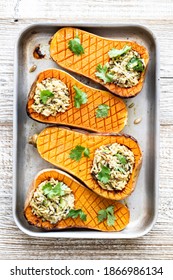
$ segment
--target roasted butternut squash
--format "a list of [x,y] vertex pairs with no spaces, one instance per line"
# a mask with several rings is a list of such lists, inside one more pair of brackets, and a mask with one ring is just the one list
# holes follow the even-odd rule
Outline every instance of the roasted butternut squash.
[[[25,204],[24,210],[24,214],[28,222],[33,225],[40,228],[47,230],[55,230],[73,228],[84,228],[97,230],[102,231],[120,231],[124,229],[127,225],[129,223],[130,213],[127,207],[121,203],[110,200],[108,200],[97,195],[87,188],[86,188],[67,174],[59,170],[55,169],[45,169],[38,173],[32,183],[29,189]],[[34,192],[38,187],[40,183],[51,178],[55,178],[53,179],[64,182],[67,186],[71,189],[75,199],[74,209],[80,209],[87,215],[85,221],[79,217],[75,218],[67,217],[69,218],[62,219],[55,224],[53,224],[48,221],[43,221],[41,217],[36,216],[33,212],[30,203],[31,199]],[[99,223],[98,216],[98,212],[103,209],[104,209],[110,206],[114,207],[113,208],[115,217],[114,225],[108,226],[106,219],[100,222]]]
[[[119,96],[126,98],[133,97],[137,95],[142,89],[144,81],[146,69],[149,60],[149,56],[148,52],[145,47],[140,45],[135,42],[129,41],[121,41],[109,39],[104,38],[87,32],[76,28],[69,27],[65,27],[57,31],[52,38],[50,45],[50,54],[52,58],[56,63],[64,68],[77,73],[85,76],[101,84],[113,93]],[[143,61],[144,61],[145,67],[144,71],[141,73],[140,78],[137,84],[131,87],[121,87],[116,84],[112,82],[108,83],[104,83],[101,79],[96,76],[96,68],[100,65],[104,66],[109,60],[108,52],[113,48],[120,49],[124,48],[126,45],[130,46],[132,50],[137,52],[140,56]],[[84,50],[80,55],[77,55],[72,52],[69,47],[69,41],[73,40],[77,35],[81,43]]]
[[[90,133],[83,131],[77,131],[64,128],[60,127],[48,127],[41,132],[37,137],[36,143],[37,149],[41,157],[52,164],[76,177],[83,184],[92,190],[99,195],[109,199],[116,200],[121,200],[125,198],[131,194],[135,187],[142,160],[142,155],[141,150],[136,140],[132,137],[128,135],[112,134],[106,134]],[[91,171],[92,166],[95,152],[100,146],[112,144],[113,143],[118,143],[125,146],[130,149],[133,153],[135,162],[133,168],[132,173],[124,189],[122,190],[111,191],[103,189],[92,176]],[[71,151],[77,146],[79,147],[81,146],[87,148],[89,152],[86,156],[87,157],[83,156],[79,161],[73,160],[70,156]]]
[[[78,81],[66,72],[56,69],[49,69],[40,73],[36,79],[32,86],[28,97],[27,108],[27,112],[30,117],[35,120],[44,123],[65,125],[65,126],[81,128],[93,131],[100,132],[120,132],[124,127],[127,121],[127,111],[125,103],[119,98],[114,96],[110,93],[102,90],[96,89],[89,87]],[[34,103],[34,99],[35,91],[37,83],[40,83],[44,80],[50,78],[55,78],[62,81],[67,86],[69,90],[70,104],[66,111],[58,113],[54,116],[46,116],[40,113],[38,113],[31,107]],[[75,93],[74,86],[76,86],[81,90],[87,94],[87,102],[79,107],[81,108],[76,108],[74,104],[74,99]],[[109,107],[109,111],[107,117],[97,117],[96,112],[97,114],[98,106],[103,105]]]

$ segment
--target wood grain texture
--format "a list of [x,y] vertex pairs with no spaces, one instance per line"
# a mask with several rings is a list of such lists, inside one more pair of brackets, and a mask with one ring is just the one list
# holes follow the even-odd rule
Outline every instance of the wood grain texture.
[[[173,174],[172,170],[173,162],[173,98],[172,94],[173,90],[173,73],[172,69],[173,61],[173,53],[169,50],[173,42],[173,37],[172,33],[173,25],[173,4],[172,0],[163,1],[159,0],[149,0],[145,1],[145,5],[141,5],[140,1],[136,0],[119,0],[115,1],[111,0],[106,1],[98,0],[73,1],[73,6],[69,0],[60,1],[52,0],[36,0],[32,1],[22,0],[0,0],[0,46],[1,50],[0,55],[0,133],[1,137],[0,146],[0,171],[1,175],[0,202],[0,259],[173,259]],[[14,44],[17,37],[23,28],[34,22],[57,22],[66,23],[68,18],[69,22],[103,23],[137,23],[145,25],[152,30],[158,39],[160,47],[160,53],[161,95],[160,104],[161,114],[160,118],[161,124],[161,129],[160,134],[161,138],[160,151],[160,199],[158,220],[152,231],[145,236],[138,239],[130,240],[91,240],[65,239],[41,239],[28,237],[18,229],[13,220],[12,213],[12,146],[13,98],[13,64]]]

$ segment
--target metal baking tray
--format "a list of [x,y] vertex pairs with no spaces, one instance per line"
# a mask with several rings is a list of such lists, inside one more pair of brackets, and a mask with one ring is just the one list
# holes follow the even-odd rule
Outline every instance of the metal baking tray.
[[[159,64],[158,45],[155,37],[151,31],[144,27],[139,25],[128,25],[74,24],[63,24],[35,24],[28,27],[21,33],[17,41],[15,52],[15,65],[14,72],[15,77],[14,100],[14,132],[13,155],[14,159],[13,163],[13,190],[13,211],[14,219],[17,225],[22,231],[31,236],[39,237],[70,238],[99,238],[103,239],[116,238],[136,238],[145,234],[150,231],[156,221],[158,208],[159,152]],[[30,88],[38,73],[44,69],[53,67],[60,68],[49,57],[49,55],[42,59],[34,59],[33,52],[35,47],[39,45],[48,46],[51,36],[60,28],[65,26],[74,26],[104,37],[123,40],[131,40],[145,46],[148,50],[150,55],[150,59],[145,81],[142,91],[138,96],[125,100],[128,107],[132,102],[135,104],[133,108],[128,108],[128,123],[123,132],[132,135],[138,140],[143,152],[143,162],[142,166],[135,190],[131,196],[125,200],[130,210],[131,216],[129,225],[122,232],[102,232],[90,230],[65,230],[50,232],[46,232],[36,228],[28,224],[23,214],[24,203],[27,191],[30,184],[37,172],[44,168],[54,167],[42,159],[34,147],[28,144],[28,138],[35,133],[40,132],[46,125],[38,123],[27,116],[26,109],[27,96]],[[73,74],[72,74],[81,81],[95,87],[100,87],[86,78]],[[37,65],[37,69],[30,74],[29,70],[33,64]],[[134,124],[134,120],[140,117],[142,120],[138,125]]]

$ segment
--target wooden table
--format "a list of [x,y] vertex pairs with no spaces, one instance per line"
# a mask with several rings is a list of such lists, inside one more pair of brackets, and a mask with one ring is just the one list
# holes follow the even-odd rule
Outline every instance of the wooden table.
[[[1,176],[0,193],[0,259],[117,259],[173,259],[173,253],[173,142],[173,67],[173,1],[149,0],[142,2],[138,0],[94,0],[74,0],[73,2],[68,0],[59,1],[55,0],[36,0],[32,1],[24,0],[0,0],[0,7],[0,122],[0,172]],[[32,23],[47,22],[57,22],[66,23],[69,22],[104,23],[138,23],[146,26],[152,30],[157,37],[160,44],[160,54],[161,66],[160,70],[161,94],[160,107],[161,111],[160,120],[161,139],[160,152],[160,197],[158,221],[152,230],[145,236],[138,239],[130,240],[89,240],[67,239],[41,239],[28,237],[18,229],[13,220],[12,213],[12,138],[13,116],[13,63],[14,43],[20,31],[25,27]]]

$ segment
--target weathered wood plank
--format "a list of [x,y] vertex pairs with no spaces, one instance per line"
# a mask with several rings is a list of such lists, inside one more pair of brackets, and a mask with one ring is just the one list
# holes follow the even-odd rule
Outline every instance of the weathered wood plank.
[[[172,19],[173,4],[171,0],[168,0],[164,2],[160,0],[146,0],[145,5],[141,5],[140,1],[136,0],[116,0],[118,1],[110,0],[105,1],[101,0],[94,0],[96,1],[88,0],[81,1],[79,0],[74,0],[72,5],[71,1],[67,0],[61,1],[51,0],[47,1],[43,0],[8,0],[10,1],[1,0],[0,7],[0,17],[4,18],[5,17],[30,18],[44,18],[48,19],[50,18],[61,19],[64,17],[69,19],[67,20],[72,20],[77,17],[82,21],[90,20],[97,17],[103,20],[110,20],[114,22],[116,18],[118,21],[123,19],[128,19],[130,20],[134,18],[138,20],[145,19],[149,20],[152,19]],[[32,12],[30,11],[32,6]]]

